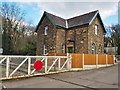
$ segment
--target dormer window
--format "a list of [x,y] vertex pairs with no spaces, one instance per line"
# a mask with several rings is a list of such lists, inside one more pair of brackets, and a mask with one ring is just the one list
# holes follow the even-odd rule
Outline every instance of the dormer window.
[[95,33],[97,36],[98,32],[98,25],[95,25]]
[[48,31],[48,26],[45,26],[44,35],[47,35]]

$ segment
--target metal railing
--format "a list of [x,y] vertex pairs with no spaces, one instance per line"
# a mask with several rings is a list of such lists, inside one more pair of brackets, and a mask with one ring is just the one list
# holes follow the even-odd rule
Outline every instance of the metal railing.
[[[6,79],[18,77],[24,77],[36,75],[41,75],[46,74],[59,72],[69,70],[71,69],[71,58],[70,60],[68,53],[67,56],[9,56],[1,55],[0,58],[0,65],[2,66],[3,72],[2,78],[0,78],[1,79]],[[37,70],[33,68],[35,67],[33,67],[36,60],[41,60],[42,64],[43,62],[43,66],[42,70],[36,71]]]

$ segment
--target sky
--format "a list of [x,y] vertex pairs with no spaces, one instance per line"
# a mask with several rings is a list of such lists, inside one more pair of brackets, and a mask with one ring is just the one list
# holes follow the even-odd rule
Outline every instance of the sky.
[[[15,2],[14,4],[18,5],[22,11],[24,11],[26,13],[25,20],[26,23],[30,23],[34,26],[36,26],[40,20],[44,12],[45,11],[46,11],[53,14],[61,17],[65,19],[66,19],[77,16],[82,15],[82,14],[97,10],[99,10],[100,15],[103,21],[103,24],[106,26],[110,26],[118,23],[118,4],[117,0],[116,2],[73,2],[74,1],[72,0],[72,2],[69,1],[67,2],[62,2],[64,1],[60,2],[61,1],[57,2],[41,2],[43,1],[39,2],[38,1],[36,2],[24,2],[23,0],[20,1],[23,1],[23,2]],[[7,2],[10,3],[14,3],[12,2]]]

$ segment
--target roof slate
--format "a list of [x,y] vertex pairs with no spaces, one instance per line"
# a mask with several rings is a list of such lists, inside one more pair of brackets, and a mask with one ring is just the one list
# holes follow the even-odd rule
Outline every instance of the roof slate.
[[47,12],[45,13],[50,16],[50,18],[54,21],[55,25],[56,25],[66,28],[66,24],[65,19],[62,18],[58,16],[51,14]]
[[69,28],[82,25],[89,24],[90,23],[92,19],[95,15],[97,12],[98,11],[93,11],[95,12],[92,12],[85,14],[75,17],[71,18],[67,20],[68,22],[68,26]]

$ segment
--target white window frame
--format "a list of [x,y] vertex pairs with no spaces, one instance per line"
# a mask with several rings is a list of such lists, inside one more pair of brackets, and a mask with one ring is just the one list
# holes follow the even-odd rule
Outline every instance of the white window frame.
[[92,54],[95,54],[95,44],[92,44]]
[[65,53],[65,45],[63,43],[62,48],[62,53]]
[[96,36],[98,33],[98,26],[99,25],[95,24],[95,32]]
[[48,33],[48,26],[45,26],[44,35],[47,35]]
[[47,49],[45,45],[44,44],[44,49],[43,54],[45,55],[49,54],[47,52]]

